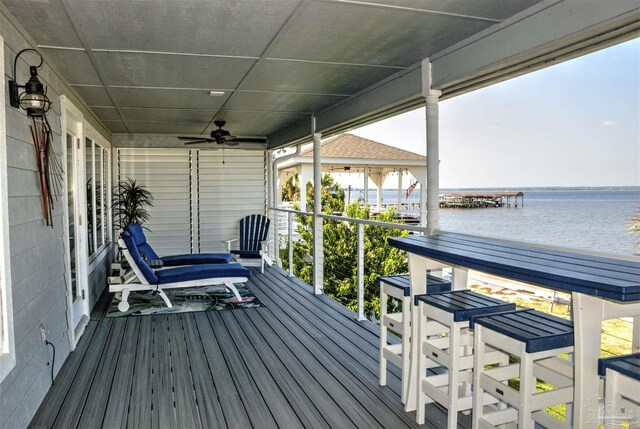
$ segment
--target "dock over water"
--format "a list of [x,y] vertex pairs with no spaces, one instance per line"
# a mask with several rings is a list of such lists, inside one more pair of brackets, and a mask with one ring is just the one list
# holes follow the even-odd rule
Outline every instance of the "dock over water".
[[440,195],[440,208],[478,208],[501,207],[516,207],[524,205],[524,194],[520,191],[500,191],[488,193],[453,193]]

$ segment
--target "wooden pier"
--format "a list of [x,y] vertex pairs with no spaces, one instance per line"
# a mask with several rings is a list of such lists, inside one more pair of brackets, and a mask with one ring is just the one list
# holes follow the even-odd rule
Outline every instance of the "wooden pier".
[[501,192],[483,193],[456,193],[440,195],[440,208],[479,208],[502,207],[518,207],[519,202],[521,207],[524,205],[524,194],[519,191],[499,191]]

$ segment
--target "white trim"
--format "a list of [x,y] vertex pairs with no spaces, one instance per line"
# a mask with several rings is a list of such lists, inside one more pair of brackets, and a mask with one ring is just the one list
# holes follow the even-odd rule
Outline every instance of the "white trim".
[[[0,250],[0,329],[3,329],[0,333],[0,383],[9,374],[16,364],[13,318],[10,247],[7,172],[8,168],[7,157],[6,122],[5,105],[3,101],[0,105],[0,243],[2,243]],[[0,35],[0,58],[4,59],[4,41]],[[5,100],[5,83],[0,86],[0,100]],[[0,61],[0,75],[4,76],[4,61]]]
[[[88,285],[88,258],[85,250],[87,238],[83,226],[86,221],[86,213],[80,213],[81,208],[86,211],[86,189],[82,186],[78,186],[78,177],[84,177],[84,164],[79,160],[84,160],[84,119],[81,111],[73,105],[65,95],[61,95],[61,129],[63,156],[65,165],[64,212],[64,235],[65,257],[70,254],[69,241],[69,210],[67,189],[69,179],[73,180],[74,186],[74,212],[75,226],[76,278],[76,287],[83,291],[85,298],[82,303],[82,313],[78,326],[74,326],[72,283],[73,279],[69,260],[65,260],[65,270],[67,282],[67,303],[68,309],[67,313],[68,331],[70,350],[74,350],[89,320]],[[77,155],[74,159],[74,177],[69,178],[66,171],[67,157],[67,136],[68,132],[80,141]]]
[[[102,156],[106,155],[106,165],[103,170],[102,182],[106,190],[106,201],[104,201],[104,206],[103,221],[107,221],[105,232],[103,239],[103,245],[99,247],[96,246],[91,262],[90,267],[92,267],[94,260],[98,259],[104,248],[108,248],[113,241],[112,230],[111,191],[112,185],[111,181],[112,173],[112,158],[111,154],[113,146],[109,140],[108,140],[88,122],[84,121],[85,136],[93,140],[94,144],[103,149]],[[95,165],[94,167],[94,176],[95,174]]]

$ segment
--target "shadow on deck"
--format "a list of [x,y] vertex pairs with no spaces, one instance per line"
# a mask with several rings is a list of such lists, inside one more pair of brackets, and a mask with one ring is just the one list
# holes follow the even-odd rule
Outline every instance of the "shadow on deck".
[[[256,270],[247,286],[267,307],[229,311],[188,313],[160,316],[104,317],[111,295],[107,293],[97,306],[76,351],[69,356],[29,427],[98,428],[132,427],[209,428],[391,428],[416,427],[415,413],[405,413],[400,402],[400,371],[395,367],[389,375],[387,388],[378,386],[378,327],[368,322],[357,322],[353,313],[325,296],[314,296],[309,286],[295,279],[289,279],[280,268],[270,268],[263,274]],[[446,414],[431,404],[427,410],[427,427],[442,427],[446,425]],[[468,426],[468,419],[460,419]]]

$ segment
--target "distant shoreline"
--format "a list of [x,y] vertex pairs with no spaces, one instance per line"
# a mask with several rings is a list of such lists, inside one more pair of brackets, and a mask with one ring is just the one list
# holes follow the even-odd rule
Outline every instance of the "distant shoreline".
[[[592,187],[575,187],[569,186],[565,187],[557,186],[552,186],[548,187],[487,187],[465,188],[441,188],[439,193],[466,191],[499,191],[503,190],[508,191],[521,191],[525,192],[548,191],[628,191],[635,191],[640,192],[640,186],[614,186]],[[397,191],[397,188],[383,188],[383,191]],[[351,191],[362,191],[365,189],[352,187]],[[369,188],[370,191],[376,188]]]

